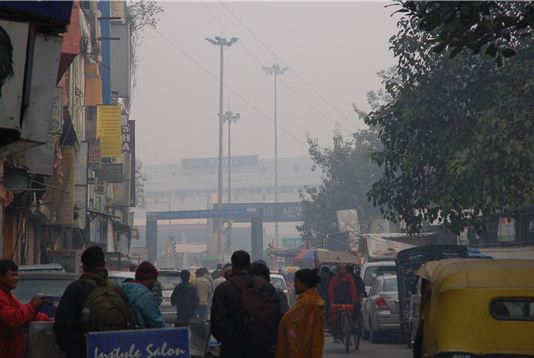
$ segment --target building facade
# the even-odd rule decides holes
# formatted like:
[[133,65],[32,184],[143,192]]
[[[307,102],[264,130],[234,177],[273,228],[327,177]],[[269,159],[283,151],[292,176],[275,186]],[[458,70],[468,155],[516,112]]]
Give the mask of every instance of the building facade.
[[118,269],[128,267],[131,238],[135,236],[131,209],[135,204],[135,159],[134,122],[129,119],[131,33],[126,18],[126,2],[91,1],[18,2],[0,2],[0,45],[2,49],[1,61],[10,61],[12,66],[1,82],[0,111],[0,257],[11,258],[21,264],[61,263],[70,271],[78,271],[80,251],[91,245],[101,245],[107,254],[110,267]]

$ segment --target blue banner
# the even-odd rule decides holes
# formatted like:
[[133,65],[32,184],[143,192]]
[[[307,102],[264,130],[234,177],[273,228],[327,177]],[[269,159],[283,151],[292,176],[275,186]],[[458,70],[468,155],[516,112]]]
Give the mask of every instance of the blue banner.
[[135,330],[100,332],[92,332],[87,334],[87,358],[156,358],[163,357],[167,358],[171,357],[190,358],[189,341],[189,334],[187,328],[165,328],[163,329],[151,329]]

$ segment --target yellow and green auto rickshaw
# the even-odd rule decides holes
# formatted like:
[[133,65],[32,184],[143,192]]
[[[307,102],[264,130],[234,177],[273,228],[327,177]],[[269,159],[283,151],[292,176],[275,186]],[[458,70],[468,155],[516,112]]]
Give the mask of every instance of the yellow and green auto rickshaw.
[[447,259],[427,263],[418,270],[420,294],[420,304],[416,338],[414,344],[414,357],[451,358],[506,357],[534,357],[534,260],[511,260]]

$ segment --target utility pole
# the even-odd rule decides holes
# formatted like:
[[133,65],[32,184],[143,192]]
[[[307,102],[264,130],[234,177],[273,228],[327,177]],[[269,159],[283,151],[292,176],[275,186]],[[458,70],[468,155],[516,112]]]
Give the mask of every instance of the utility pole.
[[[263,70],[266,71],[267,75],[273,75],[274,79],[274,159],[275,163],[274,168],[275,185],[274,192],[275,200],[275,204],[278,203],[278,141],[277,108],[277,77],[283,74],[289,67],[282,68],[278,63],[274,63],[271,67],[263,67]],[[279,247],[279,229],[278,222],[275,222],[275,238],[274,243],[275,247]]]
[[[228,203],[230,204],[232,200],[231,187],[231,124],[237,122],[240,118],[240,114],[231,112],[232,111],[226,111],[223,117],[224,121],[228,123]],[[227,230],[227,239],[225,245],[225,253],[229,253],[231,246],[231,220],[229,220]]]
[[[217,201],[218,209],[222,208],[223,183],[222,172],[223,150],[223,89],[224,85],[223,78],[224,48],[232,46],[239,39],[233,36],[230,40],[217,36],[213,39],[209,38],[204,38],[210,43],[220,48],[220,92],[219,111],[218,115],[219,119],[219,145],[218,168],[218,199]],[[217,235],[217,254],[221,257],[221,242],[222,240],[221,219],[216,219]]]

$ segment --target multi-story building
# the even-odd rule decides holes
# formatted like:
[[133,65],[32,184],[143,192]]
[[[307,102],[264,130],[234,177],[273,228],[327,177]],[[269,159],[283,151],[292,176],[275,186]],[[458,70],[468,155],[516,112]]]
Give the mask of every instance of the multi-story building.
[[0,40],[2,68],[9,71],[1,73],[0,119],[0,257],[9,257],[22,264],[58,262],[73,270],[78,268],[76,259],[85,247],[96,244],[104,248],[112,265],[122,262],[127,265],[132,234],[130,209],[135,203],[133,121],[128,120],[131,63],[129,54],[132,34],[125,16],[126,2],[92,1],[15,2],[0,2]]
[[[140,233],[140,240],[132,244],[136,246],[146,246],[144,228],[146,211],[166,211],[197,210],[211,208],[217,201],[218,158],[199,158],[197,159],[184,159],[178,164],[144,165],[143,171],[146,178],[144,200],[144,209],[136,209],[135,221]],[[256,155],[232,157],[231,170],[231,203],[259,203],[274,202],[274,159],[261,159]],[[301,202],[300,194],[305,188],[318,186],[321,182],[321,173],[312,171],[312,162],[310,158],[299,157],[295,158],[279,158],[278,163],[279,169],[278,202]],[[206,220],[182,220],[184,221],[160,222],[158,226],[158,249],[161,256],[166,241],[170,239],[178,243],[207,244],[211,229]],[[250,250],[250,229],[248,224],[232,224],[230,250],[241,249]],[[296,229],[296,223],[279,223],[279,244],[301,242],[294,239],[300,236]],[[264,244],[272,243],[274,236],[274,223],[264,223]],[[229,203],[228,197],[227,158],[224,158],[223,203]]]

